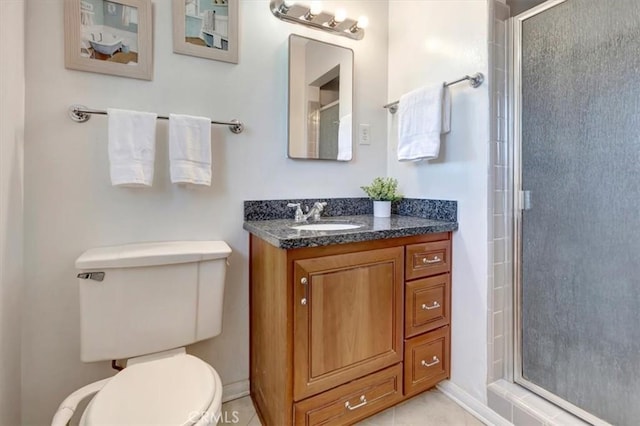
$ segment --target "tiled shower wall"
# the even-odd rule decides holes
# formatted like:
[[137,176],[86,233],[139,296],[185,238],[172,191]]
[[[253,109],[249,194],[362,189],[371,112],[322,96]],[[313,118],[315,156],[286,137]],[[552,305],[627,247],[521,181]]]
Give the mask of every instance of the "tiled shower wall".
[[510,202],[508,183],[508,165],[506,129],[507,125],[507,64],[506,27],[509,16],[509,7],[499,0],[495,0],[490,3],[489,14],[489,85],[491,103],[490,108],[490,171],[489,200],[494,200],[488,204],[489,212],[489,284],[488,307],[489,313],[488,348],[488,383],[504,377],[508,352],[506,342],[510,341],[511,328],[507,326],[507,318],[511,316],[509,311],[511,292],[508,288],[508,273],[511,269],[511,238],[509,230],[511,225],[509,210]]

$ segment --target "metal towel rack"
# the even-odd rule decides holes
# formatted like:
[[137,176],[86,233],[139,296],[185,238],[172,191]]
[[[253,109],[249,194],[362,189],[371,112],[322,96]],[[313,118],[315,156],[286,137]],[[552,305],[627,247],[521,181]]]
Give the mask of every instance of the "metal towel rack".
[[[478,87],[483,83],[484,79],[484,75],[479,72],[471,76],[467,75],[461,78],[451,82],[445,82],[443,86],[449,86],[465,81],[469,80],[469,84],[474,88]],[[391,113],[393,114],[397,112],[399,103],[399,99],[398,101],[392,102],[383,106],[383,108],[388,108]]]
[[[73,121],[82,123],[88,121],[93,114],[102,115],[107,115],[107,111],[89,108],[82,105],[71,105],[68,110],[69,116]],[[217,121],[211,120],[211,124],[225,125],[229,126],[230,131],[237,135],[245,129],[243,123],[233,118],[232,120],[227,122],[223,121]],[[157,115],[157,119],[168,120],[168,116]]]

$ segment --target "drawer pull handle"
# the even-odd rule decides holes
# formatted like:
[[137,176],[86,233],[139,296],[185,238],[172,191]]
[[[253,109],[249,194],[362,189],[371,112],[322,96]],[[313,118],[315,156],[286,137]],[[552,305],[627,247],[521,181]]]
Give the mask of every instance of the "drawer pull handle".
[[425,305],[427,304],[422,304],[421,308],[423,309],[421,310],[431,310],[436,309],[441,307],[441,305],[436,301],[435,300],[431,306]]
[[346,401],[345,404],[345,408],[352,411],[361,407],[367,404],[367,401],[365,395],[362,395],[360,398],[360,403],[354,406],[351,406],[349,401]]
[[434,258],[433,259],[429,259],[426,257],[425,256],[422,260],[423,264],[432,264],[441,262],[441,260],[438,256],[434,256]]
[[430,367],[440,363],[440,361],[437,356],[434,355],[432,359],[432,362],[427,362],[424,360],[421,361],[421,365],[425,367]]

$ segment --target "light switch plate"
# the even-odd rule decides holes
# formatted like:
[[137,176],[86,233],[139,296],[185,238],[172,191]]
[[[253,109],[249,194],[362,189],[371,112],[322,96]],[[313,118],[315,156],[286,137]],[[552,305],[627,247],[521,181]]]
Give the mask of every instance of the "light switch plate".
[[370,124],[359,124],[359,133],[358,131],[359,139],[359,144],[362,145],[371,145]]

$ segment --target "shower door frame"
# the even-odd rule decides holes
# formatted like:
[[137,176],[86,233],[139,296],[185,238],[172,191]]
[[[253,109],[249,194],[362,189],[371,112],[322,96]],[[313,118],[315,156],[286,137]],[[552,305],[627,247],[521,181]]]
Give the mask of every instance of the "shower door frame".
[[509,64],[510,71],[509,98],[509,121],[511,125],[510,132],[513,140],[511,162],[513,190],[512,200],[513,220],[513,309],[514,314],[513,331],[514,340],[513,345],[513,378],[514,382],[578,417],[594,425],[610,425],[608,423],[536,384],[524,378],[522,362],[522,228],[522,212],[525,206],[525,202],[522,184],[522,131],[521,127],[522,119],[522,72],[521,68],[522,48],[522,23],[528,19],[570,0],[548,0],[548,1],[526,11],[510,19],[509,32],[510,47]]

